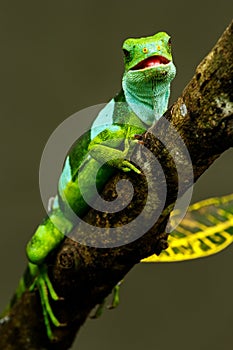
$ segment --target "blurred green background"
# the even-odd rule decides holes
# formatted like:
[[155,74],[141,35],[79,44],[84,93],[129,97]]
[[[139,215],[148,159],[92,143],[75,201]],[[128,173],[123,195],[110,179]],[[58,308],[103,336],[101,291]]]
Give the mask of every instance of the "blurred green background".
[[[177,76],[172,85],[172,102],[176,99],[192,76],[197,65],[213,46],[232,18],[233,2],[228,0],[216,1],[131,1],[46,1],[6,1],[0,0],[0,83],[1,149],[1,199],[0,310],[9,300],[25,267],[26,261],[24,250],[26,243],[44,214],[39,191],[38,172],[40,159],[45,143],[52,132],[63,120],[82,108],[107,101],[119,90],[123,68],[121,45],[125,38],[145,36],[163,30],[172,35],[174,60],[177,67]],[[134,268],[127,277],[121,291],[121,305],[116,311],[108,311],[97,321],[89,320],[82,329],[72,349],[87,350],[138,350],[144,348],[160,350],[176,349],[183,350],[227,350],[233,347],[233,281],[231,268],[233,245],[220,254],[203,260],[172,264],[141,265]],[[204,174],[195,187],[193,201],[212,196],[232,193],[233,161],[233,150],[227,152]]]

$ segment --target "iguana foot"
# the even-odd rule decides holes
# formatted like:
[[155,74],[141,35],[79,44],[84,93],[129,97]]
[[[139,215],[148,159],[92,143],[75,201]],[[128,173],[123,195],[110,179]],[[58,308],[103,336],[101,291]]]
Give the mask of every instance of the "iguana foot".
[[113,289],[113,295],[112,302],[110,306],[108,306],[109,309],[113,309],[117,307],[119,305],[120,301],[120,295],[119,290],[120,292],[120,286],[122,283],[122,281],[121,281],[119,282],[118,282],[116,286]]
[[[108,309],[113,309],[117,307],[119,305],[120,301],[119,294],[120,286],[122,282],[121,280],[113,289],[113,296],[112,300],[111,305],[108,306]],[[95,319],[100,317],[102,314],[103,313],[106,302],[106,297],[98,306],[94,314],[95,315],[90,316],[91,319]]]
[[141,171],[129,161],[128,160],[132,152],[134,147],[138,142],[137,140],[131,140],[125,139],[124,151],[122,151],[115,149],[102,145],[95,145],[89,148],[89,155],[93,157],[93,158],[101,163],[106,163],[110,166],[117,168],[125,172],[133,171],[137,173],[137,174],[141,174]]
[[47,334],[49,339],[51,340],[54,338],[51,326],[51,322],[55,327],[62,327],[66,326],[66,323],[61,323],[55,316],[51,307],[49,297],[56,301],[64,299],[58,296],[53,287],[48,275],[47,268],[45,265],[38,266],[33,264],[29,264],[30,271],[32,271],[32,275],[36,275],[35,279],[29,290],[32,291],[37,287],[39,291],[40,296],[43,315]]
[[111,166],[112,165],[125,172],[133,171],[137,173],[137,174],[141,174],[141,171],[129,161],[125,160],[118,160],[120,161],[116,161],[115,160],[114,165],[109,162]]
[[104,299],[103,300],[99,305],[98,305],[96,310],[92,316],[90,316],[91,319],[95,319],[100,317],[102,314],[103,313],[106,302],[106,298]]

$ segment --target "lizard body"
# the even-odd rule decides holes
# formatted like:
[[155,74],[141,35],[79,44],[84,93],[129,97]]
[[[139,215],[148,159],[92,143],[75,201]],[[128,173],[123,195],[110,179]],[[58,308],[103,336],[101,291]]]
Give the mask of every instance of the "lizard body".
[[46,256],[56,248],[75,225],[72,212],[81,217],[85,214],[89,207],[83,198],[79,187],[78,172],[88,197],[92,201],[92,190],[93,182],[90,174],[98,167],[100,162],[107,162],[99,171],[96,181],[96,186],[100,191],[117,168],[126,171],[141,172],[125,158],[131,152],[136,141],[134,135],[143,133],[164,114],[167,108],[170,91],[170,84],[174,77],[176,72],[171,53],[171,44],[169,35],[164,32],[160,32],[152,36],[136,39],[131,38],[126,40],[123,45],[125,72],[122,81],[122,91],[114,98],[100,111],[89,132],[82,136],[74,145],[66,158],[58,186],[58,192],[49,214],[39,226],[28,244],[26,249],[29,262],[29,268],[33,282],[31,290],[37,285],[40,293],[48,337],[52,338],[50,322],[57,326],[61,325],[51,310],[45,290],[49,292],[52,298],[57,300],[58,298],[47,275],[46,266]]

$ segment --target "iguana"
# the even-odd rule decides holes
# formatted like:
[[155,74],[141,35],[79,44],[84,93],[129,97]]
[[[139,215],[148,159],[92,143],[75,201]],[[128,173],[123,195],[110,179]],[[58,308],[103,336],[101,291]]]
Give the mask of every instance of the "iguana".
[[[124,61],[124,72],[122,80],[122,89],[98,114],[89,132],[82,136],[74,145],[67,156],[58,184],[58,192],[48,215],[38,227],[28,244],[26,249],[32,283],[30,291],[37,287],[39,291],[48,338],[52,338],[51,321],[54,326],[62,325],[55,316],[50,306],[48,295],[55,300],[59,299],[48,277],[46,263],[46,257],[61,243],[64,238],[73,228],[75,224],[74,213],[81,218],[89,208],[82,196],[79,187],[78,174],[87,189],[87,197],[92,198],[92,190],[88,191],[92,171],[99,167],[99,163],[107,163],[99,170],[96,182],[97,187],[100,191],[117,168],[124,172],[133,171],[140,175],[140,170],[126,158],[130,156],[135,144],[139,141],[135,138],[135,134],[142,134],[163,115],[167,108],[170,92],[170,84],[176,74],[176,70],[172,57],[170,36],[164,32],[160,32],[152,36],[137,38],[130,38],[124,41],[123,45]],[[20,295],[27,287],[22,280],[17,294]]]

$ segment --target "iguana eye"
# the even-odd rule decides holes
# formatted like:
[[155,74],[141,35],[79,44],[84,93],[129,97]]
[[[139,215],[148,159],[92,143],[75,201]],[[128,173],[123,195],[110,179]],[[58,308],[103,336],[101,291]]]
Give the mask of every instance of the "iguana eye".
[[128,50],[124,49],[123,50],[124,55],[127,60],[130,60],[130,52]]
[[142,51],[144,52],[142,53],[148,53],[148,48],[144,47]]

